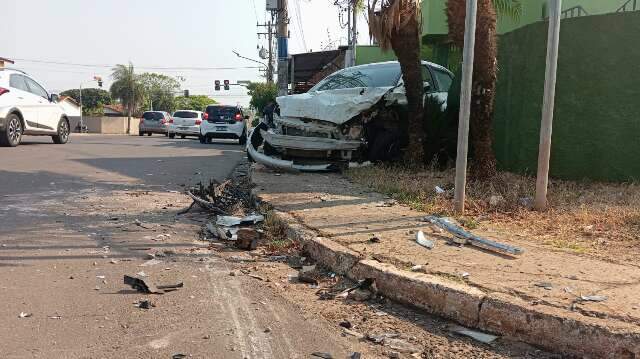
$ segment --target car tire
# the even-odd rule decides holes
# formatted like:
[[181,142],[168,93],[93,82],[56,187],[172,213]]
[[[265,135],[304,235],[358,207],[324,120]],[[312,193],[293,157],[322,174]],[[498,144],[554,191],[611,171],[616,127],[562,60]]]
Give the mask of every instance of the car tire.
[[242,145],[246,145],[247,141],[247,133],[245,129],[239,139],[239,144]]
[[152,133],[150,132],[147,133],[148,136],[152,136]]
[[22,123],[19,117],[15,114],[11,114],[6,117],[5,129],[0,135],[0,145],[7,147],[17,147],[20,143],[23,131]]
[[185,139],[187,137],[185,135],[181,135],[180,137],[181,139]]
[[167,136],[171,139],[174,139],[175,137],[175,133],[172,133]]
[[70,126],[68,120],[65,118],[61,118],[59,122],[58,127],[57,135],[52,136],[52,139],[55,144],[66,144],[68,141],[70,133]]
[[144,132],[140,131],[139,134],[139,136],[144,136]]

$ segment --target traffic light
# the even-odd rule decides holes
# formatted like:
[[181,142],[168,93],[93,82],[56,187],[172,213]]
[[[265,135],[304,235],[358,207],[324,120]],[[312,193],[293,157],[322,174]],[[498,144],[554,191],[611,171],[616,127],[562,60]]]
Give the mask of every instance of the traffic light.
[[189,97],[189,91],[190,90],[186,89],[184,91],[184,97]]
[[96,80],[98,84],[99,87],[102,87],[103,86],[103,82],[101,77],[99,76],[94,76],[94,80]]
[[230,84],[229,80],[224,80],[224,89],[228,91],[230,88]]
[[215,91],[220,91],[220,82],[219,80],[215,80]]

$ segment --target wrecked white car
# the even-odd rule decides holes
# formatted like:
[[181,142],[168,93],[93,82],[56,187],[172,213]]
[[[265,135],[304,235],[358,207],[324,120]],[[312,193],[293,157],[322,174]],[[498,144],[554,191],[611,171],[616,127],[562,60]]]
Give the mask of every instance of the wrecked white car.
[[[278,97],[279,114],[274,115],[274,123],[261,123],[252,133],[247,149],[251,159],[271,167],[304,171],[328,171],[346,167],[350,164],[368,161],[382,161],[396,158],[407,143],[407,103],[399,62],[385,62],[347,68],[330,75],[318,83],[308,93]],[[433,98],[445,110],[448,91],[453,81],[453,74],[445,68],[429,62],[423,62],[423,79],[425,87],[425,98]]]

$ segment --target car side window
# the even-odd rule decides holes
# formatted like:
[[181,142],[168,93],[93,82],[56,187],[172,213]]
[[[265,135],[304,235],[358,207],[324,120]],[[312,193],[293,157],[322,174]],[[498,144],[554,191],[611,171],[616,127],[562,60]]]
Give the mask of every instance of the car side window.
[[48,99],[48,94],[44,88],[43,88],[33,80],[27,77],[25,77],[30,92],[38,96]]
[[436,68],[432,70],[434,70],[436,78],[437,78],[440,88],[441,91],[448,92],[452,84],[453,80],[453,79],[450,74],[445,71]]
[[26,84],[24,76],[17,74],[14,74],[10,75],[10,87],[12,87],[23,91],[30,92],[30,91]]
[[424,83],[428,82],[430,86],[430,88],[428,92],[432,92],[436,90],[436,85],[433,80],[431,73],[427,66],[422,66],[422,78]]

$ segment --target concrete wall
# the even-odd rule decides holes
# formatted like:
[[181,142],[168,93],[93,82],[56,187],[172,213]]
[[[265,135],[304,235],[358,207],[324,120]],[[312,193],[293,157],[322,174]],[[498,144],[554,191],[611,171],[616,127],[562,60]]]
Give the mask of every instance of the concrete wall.
[[[84,117],[83,120],[88,129],[89,133],[114,134],[126,134],[127,126],[127,117]],[[137,134],[139,129],[139,118],[131,118],[131,134]]]
[[[640,11],[581,17],[562,20],[551,154],[551,175],[558,178],[573,179],[589,179],[609,181],[640,181],[640,107],[638,103],[640,76],[640,46],[636,46],[640,32]],[[538,22],[501,36],[498,60],[499,67],[495,109],[495,150],[498,161],[502,168],[512,171],[534,173],[536,169],[545,71],[547,23]]]

